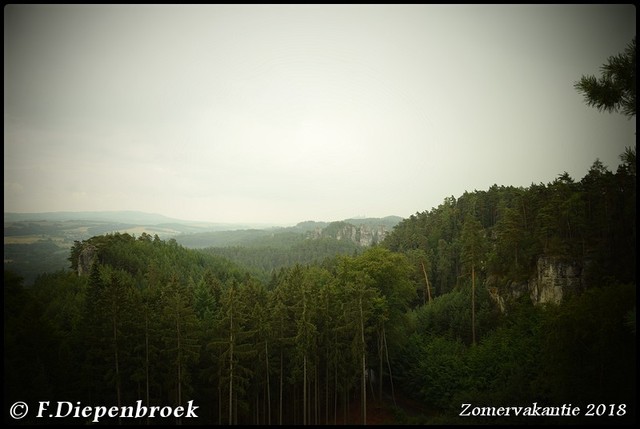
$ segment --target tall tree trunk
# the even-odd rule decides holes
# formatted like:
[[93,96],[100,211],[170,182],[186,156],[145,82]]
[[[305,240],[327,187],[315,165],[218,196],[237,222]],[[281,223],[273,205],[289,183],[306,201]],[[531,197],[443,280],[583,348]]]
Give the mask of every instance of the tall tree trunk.
[[[146,399],[146,405],[150,407],[150,392],[149,369],[149,323],[148,312],[145,312],[145,365]],[[150,423],[150,419],[147,415],[146,424],[149,425]]]
[[386,339],[386,332],[383,327],[383,336],[384,346],[386,354],[386,359],[387,361],[389,374],[391,389],[393,401],[395,406],[397,406],[395,396],[393,381],[390,363],[388,353],[388,349]]
[[367,403],[366,392],[366,365],[365,348],[364,325],[364,317],[363,310],[362,297],[359,298],[360,316],[361,337],[362,345],[361,355],[362,367],[362,412],[363,424],[366,425],[366,420],[367,412],[366,407]]
[[307,368],[307,359],[306,352],[303,357],[303,425],[307,425],[307,372],[306,374]]
[[233,318],[231,313],[230,320],[231,320],[230,325],[231,329],[230,330],[230,369],[229,374],[230,372],[229,385],[229,425],[233,425],[233,375],[234,371],[233,356],[233,341],[234,343],[233,334]]
[[218,365],[218,425],[221,426],[222,424],[222,381],[221,383],[222,377],[222,365]]
[[325,355],[325,419],[324,424],[328,426],[329,418],[329,353],[327,347]]
[[298,414],[297,393],[297,388],[296,390],[297,383],[293,382],[293,396],[292,400],[293,404],[292,408],[293,410],[293,420],[294,424],[299,424],[298,419]]
[[337,425],[337,415],[338,395],[338,382],[337,363],[337,359],[334,366],[334,425]]
[[269,363],[268,342],[269,341],[265,340],[265,349],[266,371],[267,393],[267,407],[268,411],[267,416],[268,419],[266,424],[271,425],[271,399],[270,392]]
[[476,343],[476,335],[475,314],[475,264],[472,264],[472,344],[475,345]]
[[256,391],[255,396],[255,412],[254,417],[255,425],[260,425],[259,414],[259,393],[260,392]]
[[430,290],[430,285],[428,279],[427,273],[423,262],[421,260],[421,264],[423,272],[425,279],[425,290],[427,294],[429,303],[430,305],[432,300]]
[[234,417],[234,423],[232,424],[237,425],[238,423],[238,401],[237,397],[238,395],[236,390],[234,393],[234,405],[233,409],[234,413],[233,419]]
[[327,425],[329,424],[329,349],[328,346],[325,354],[324,379],[324,424]]
[[314,424],[317,425],[318,423],[318,404],[319,406],[318,399],[319,390],[318,375],[318,359],[316,354],[316,360],[314,374],[314,388],[315,394],[314,399],[315,397],[314,404]]
[[[176,318],[177,340],[178,361],[177,372],[177,376],[178,380],[177,387],[177,401],[179,407],[182,403],[182,362],[181,337],[180,320],[178,310],[178,308],[176,308]],[[177,424],[181,426],[181,417],[177,417]],[[178,300],[176,300],[176,307],[178,306]]]
[[[115,371],[116,385],[116,389],[117,403],[119,409],[121,406],[121,386],[120,382],[119,361],[118,345],[117,326],[117,317],[115,314],[112,318],[113,333],[114,347]],[[121,418],[118,414],[118,424],[121,425]]]
[[280,379],[279,400],[279,425],[283,425],[283,369],[283,352],[281,348],[280,359]]
[[349,407],[348,394],[346,388],[343,397],[344,404],[343,409],[343,424],[348,424],[348,420],[347,415],[348,417]]
[[378,398],[381,402],[383,395],[383,353],[383,343],[384,321],[382,324],[382,329],[378,329],[378,355],[379,359],[378,388],[378,394],[379,392]]

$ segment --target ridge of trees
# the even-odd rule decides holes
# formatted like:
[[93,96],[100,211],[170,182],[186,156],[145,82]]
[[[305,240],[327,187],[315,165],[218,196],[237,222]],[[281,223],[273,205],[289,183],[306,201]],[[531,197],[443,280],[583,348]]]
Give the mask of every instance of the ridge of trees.
[[[196,424],[327,424],[368,423],[370,404],[394,404],[392,423],[431,424],[531,424],[531,416],[460,416],[462,403],[477,407],[578,405],[584,413],[570,420],[572,424],[627,424],[636,421],[636,369],[635,204],[636,180],[635,149],[627,148],[615,174],[596,160],[586,176],[577,183],[565,172],[551,183],[519,188],[493,185],[488,191],[465,192],[460,198],[448,197],[439,207],[413,215],[397,225],[383,243],[353,255],[344,255],[273,270],[268,281],[262,281],[222,256],[183,248],[174,239],[163,241],[150,235],[108,234],[73,243],[69,258],[72,270],[39,275],[32,287],[24,287],[24,279],[4,269],[5,410],[17,401],[33,402],[64,399],[105,406],[130,404],[142,398],[147,405],[181,405],[193,399],[201,410]],[[560,258],[580,263],[588,286],[582,293],[570,295],[558,305],[534,306],[526,295],[514,302],[504,314],[491,298],[491,288],[507,290],[516,282],[527,281],[539,257]],[[635,116],[635,72],[635,38],[632,52],[611,59],[603,79],[587,97],[590,106]],[[419,403],[419,411],[397,407],[396,392]],[[567,417],[535,417],[535,424],[567,424]],[[588,405],[606,404],[608,412],[587,417]],[[179,419],[155,419],[146,423],[184,423]],[[33,413],[20,422],[38,424]],[[76,274],[81,265],[88,275]],[[14,423],[5,412],[5,423]]]
[[[395,412],[394,423],[456,423],[461,401],[487,405],[517,401],[584,404],[590,401],[625,402],[629,407],[624,422],[635,417],[635,350],[635,174],[626,162],[611,174],[598,160],[579,183],[564,174],[550,184],[526,188],[498,187],[448,198],[438,207],[403,220],[382,244],[353,254],[273,270],[265,282],[227,259],[147,235],[109,234],[74,243],[68,259],[73,270],[43,274],[27,289],[20,278],[5,270],[5,368],[12,368],[5,382],[5,401],[62,397],[108,405],[124,405],[139,399],[150,405],[180,405],[191,399],[202,405],[198,424],[325,424],[366,423],[372,411],[385,404]],[[534,307],[526,296],[510,307],[507,315],[500,312],[489,294],[491,285],[507,288],[512,279],[527,279],[536,257],[547,256],[588,261],[590,288],[557,306]],[[395,405],[397,394],[414,399],[425,408],[414,418]],[[87,276],[75,274],[86,248],[95,248],[95,258]],[[155,419],[149,423],[185,423]],[[44,347],[53,353],[38,353]]]
[[[468,265],[470,238],[475,237],[483,242],[476,245],[477,253],[473,255],[476,274],[498,287],[505,287],[512,282],[525,281],[532,275],[538,258],[544,256],[579,261],[586,272],[585,279],[592,286],[611,279],[624,283],[636,282],[636,203],[635,149],[630,149],[614,174],[597,159],[582,180],[576,183],[566,172],[549,184],[532,184],[528,188],[494,185],[485,191],[466,192],[458,198],[448,197],[438,207],[413,215],[399,223],[383,242],[383,246],[393,251],[409,254],[420,251],[436,296],[451,291],[461,280],[471,276],[472,271]],[[416,270],[415,279],[423,274]],[[471,229],[477,233],[471,234],[470,221],[474,225]]]

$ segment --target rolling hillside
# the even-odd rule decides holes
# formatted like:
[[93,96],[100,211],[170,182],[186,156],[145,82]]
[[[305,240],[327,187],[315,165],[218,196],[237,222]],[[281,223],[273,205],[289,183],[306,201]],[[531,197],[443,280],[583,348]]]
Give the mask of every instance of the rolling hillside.
[[[173,238],[180,244],[189,248],[219,248],[242,247],[253,248],[252,255],[261,249],[278,249],[279,253],[298,252],[296,246],[308,239],[335,239],[363,237],[371,230],[388,232],[402,219],[394,215],[385,218],[351,219],[339,222],[303,221],[292,227],[277,227],[270,225],[255,225],[201,222],[173,219],[157,214],[132,211],[113,211],[106,212],[4,213],[4,266],[22,276],[27,284],[31,284],[39,274],[68,268],[69,250],[75,241],[85,240],[94,236],[112,233],[125,233],[135,236],[144,234],[155,235],[164,240]],[[350,250],[361,243],[343,243],[337,248]],[[296,256],[280,256],[286,260],[299,260]],[[342,229],[336,230],[338,224],[342,224]]]

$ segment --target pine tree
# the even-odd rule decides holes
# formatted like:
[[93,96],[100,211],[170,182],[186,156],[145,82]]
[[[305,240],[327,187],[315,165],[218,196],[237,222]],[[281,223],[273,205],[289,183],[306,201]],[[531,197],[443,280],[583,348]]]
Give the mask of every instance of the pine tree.
[[472,320],[471,324],[472,338],[472,344],[476,345],[476,323],[475,319],[476,313],[475,297],[476,293],[476,271],[480,266],[484,257],[485,247],[485,239],[483,233],[482,226],[478,220],[470,213],[466,217],[463,227],[461,238],[462,252],[461,257],[466,268],[470,271],[471,277],[471,308]]
[[609,57],[608,62],[601,67],[601,75],[599,79],[592,75],[583,75],[579,82],[574,84],[574,88],[580,93],[584,95],[587,105],[594,107],[601,111],[614,112],[620,111],[630,118],[636,115],[636,43],[635,36],[622,53]]
[[[173,364],[175,373],[175,404],[180,407],[190,388],[190,370],[193,364],[198,360],[200,349],[198,341],[197,319],[191,301],[193,290],[189,290],[174,273],[165,289],[163,298],[165,321],[165,333],[164,338],[169,360]],[[181,418],[176,421],[180,424]]]

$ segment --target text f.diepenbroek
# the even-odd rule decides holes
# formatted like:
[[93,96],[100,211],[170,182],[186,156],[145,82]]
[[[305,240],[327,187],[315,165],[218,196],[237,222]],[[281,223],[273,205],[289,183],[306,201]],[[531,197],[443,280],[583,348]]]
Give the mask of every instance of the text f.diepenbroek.
[[54,403],[54,407],[50,407],[50,401],[40,401],[37,418],[47,417],[52,418],[91,418],[92,422],[97,423],[102,418],[153,418],[160,417],[165,418],[172,417],[197,418],[196,411],[199,407],[193,405],[193,400],[188,401],[186,408],[182,406],[175,407],[163,406],[149,406],[143,405],[143,400],[138,400],[135,406],[123,406],[119,407],[115,406],[110,407],[100,406],[82,406],[79,401],[75,404],[65,401],[60,401]]

